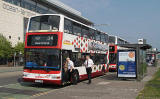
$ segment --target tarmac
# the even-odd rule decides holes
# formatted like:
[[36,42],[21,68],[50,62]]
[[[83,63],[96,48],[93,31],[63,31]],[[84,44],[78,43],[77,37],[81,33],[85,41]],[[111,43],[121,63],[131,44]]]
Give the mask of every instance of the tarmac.
[[[20,98],[15,98],[13,99],[25,99],[25,97],[28,97],[28,99],[65,99],[63,98],[68,99],[136,99],[136,98],[139,93],[144,87],[147,81],[151,80],[154,74],[160,67],[160,65],[156,66],[158,67],[154,67],[148,66],[147,69],[147,74],[144,78],[144,79],[140,81],[134,80],[121,80],[116,77],[116,72],[112,72],[106,73],[106,75],[98,77],[92,79],[92,84],[88,85],[87,83],[88,81],[86,80],[79,83],[77,84],[79,85],[69,85],[64,87],[54,88],[54,86],[44,86],[47,88],[43,88],[43,90],[44,91],[40,92],[38,90],[41,90],[36,88],[38,87],[28,86],[22,86],[21,83],[17,83],[17,80],[22,76],[23,70],[23,66],[17,67],[0,67],[0,76],[1,80],[7,81],[1,84],[3,90],[0,89],[0,91],[8,90],[7,88],[13,89],[17,91],[18,93],[11,94],[7,95],[7,97],[13,96],[19,97]],[[39,92],[32,93],[31,97],[26,95],[22,98],[22,97],[24,93],[28,93],[28,90],[32,91],[31,92],[36,90],[38,91]],[[40,85],[38,88],[41,88]],[[158,63],[159,65],[160,63],[160,62]]]
[[0,69],[0,73],[10,72],[23,71],[23,66],[12,67],[2,66],[1,64]]

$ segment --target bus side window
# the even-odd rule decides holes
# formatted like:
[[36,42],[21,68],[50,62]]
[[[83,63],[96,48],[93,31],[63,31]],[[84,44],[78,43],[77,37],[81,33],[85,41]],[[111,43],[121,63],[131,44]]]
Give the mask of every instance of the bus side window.
[[89,36],[89,28],[84,26],[82,26],[82,33],[83,37],[88,38]]
[[73,34],[78,35],[76,36],[81,36],[82,31],[81,30],[81,25],[75,22],[73,24]]
[[93,29],[90,29],[89,32],[89,38],[95,40],[95,34]]
[[64,23],[64,31],[65,33],[69,33],[72,34],[73,32],[73,30],[72,21],[69,20],[65,18]]
[[106,42],[107,43],[109,43],[109,38],[108,34],[105,34]]
[[76,67],[78,67],[82,66],[82,65],[84,62],[85,61],[81,59],[83,58],[81,54],[82,53],[72,53],[72,57],[71,58],[74,63],[75,68]]
[[101,41],[101,36],[99,31],[96,31],[96,41]]
[[108,63],[107,62],[107,58],[106,55],[100,54],[94,54],[94,56],[92,56],[92,58],[94,62],[95,65],[104,64]]
[[105,34],[103,33],[101,33],[101,42],[105,43],[106,41]]

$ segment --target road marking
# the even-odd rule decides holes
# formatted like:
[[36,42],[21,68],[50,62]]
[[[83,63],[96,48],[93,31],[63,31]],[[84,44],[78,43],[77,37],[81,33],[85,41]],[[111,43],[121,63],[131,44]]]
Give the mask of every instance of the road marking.
[[54,92],[59,89],[54,89],[56,90],[52,90],[40,93],[34,95],[29,98],[31,99],[45,95],[49,94],[49,93]]
[[39,93],[34,95],[29,98],[32,99],[45,95],[46,95],[53,92],[58,91],[58,90],[70,87],[71,86],[67,86],[57,89],[51,90],[44,92]]
[[5,87],[12,85],[15,85],[19,83],[13,83],[15,84],[11,84],[0,86],[0,88]]
[[99,82],[98,85],[105,85],[110,84],[110,82]]

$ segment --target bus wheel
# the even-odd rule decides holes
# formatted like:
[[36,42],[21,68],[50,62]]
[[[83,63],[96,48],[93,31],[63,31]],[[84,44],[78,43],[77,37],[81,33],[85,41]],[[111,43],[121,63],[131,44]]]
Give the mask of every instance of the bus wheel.
[[78,71],[75,71],[73,76],[73,80],[72,83],[76,85],[79,81],[79,75]]
[[102,75],[106,74],[105,73],[105,67],[103,65],[102,70]]

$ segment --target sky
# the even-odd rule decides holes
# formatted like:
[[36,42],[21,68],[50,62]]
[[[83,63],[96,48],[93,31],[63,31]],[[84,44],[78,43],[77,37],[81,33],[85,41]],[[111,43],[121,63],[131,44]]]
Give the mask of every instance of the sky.
[[157,48],[160,49],[160,0],[59,0],[62,2],[81,12],[83,16],[87,18],[91,21],[96,24],[108,24],[108,26],[105,26],[95,27],[105,32],[108,32],[110,35],[114,35],[119,36],[132,43],[136,43],[138,38],[143,38],[147,39],[147,43],[151,44],[152,46]]

